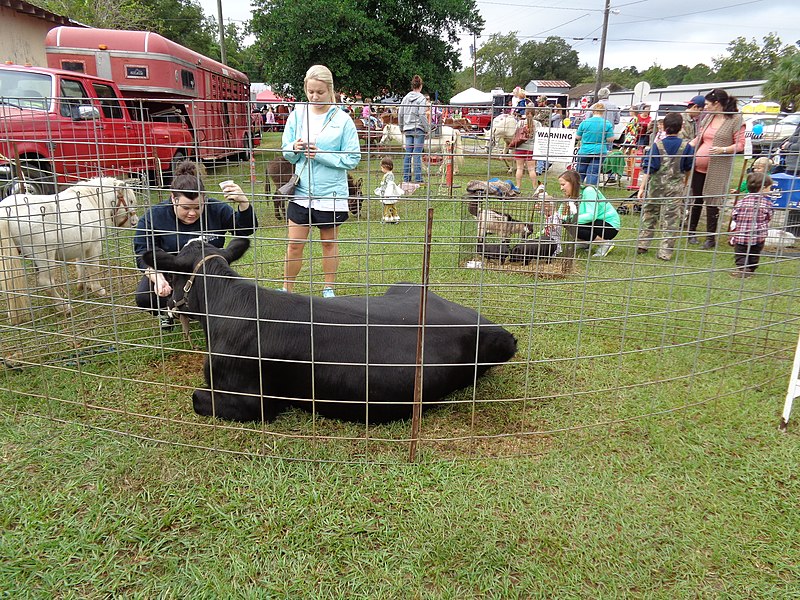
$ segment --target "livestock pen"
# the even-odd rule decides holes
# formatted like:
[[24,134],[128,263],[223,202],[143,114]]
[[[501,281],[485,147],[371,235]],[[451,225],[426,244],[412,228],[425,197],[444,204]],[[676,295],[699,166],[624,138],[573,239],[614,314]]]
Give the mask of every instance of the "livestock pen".
[[[604,435],[610,428],[632,421],[658,422],[667,415],[690,410],[711,411],[723,399],[749,396],[755,388],[773,390],[764,418],[776,421],[789,375],[797,333],[798,257],[787,249],[765,255],[755,279],[731,280],[732,251],[722,243],[715,251],[699,251],[681,239],[675,261],[665,262],[635,252],[639,214],[625,214],[614,252],[601,259],[569,246],[556,267],[541,260],[521,268],[479,260],[476,219],[469,214],[463,193],[469,181],[508,177],[494,149],[464,156],[464,166],[450,183],[431,165],[426,184],[399,201],[400,223],[382,224],[380,199],[371,196],[381,177],[379,162],[387,151],[367,140],[355,176],[364,179],[362,209],[341,227],[337,295],[380,296],[396,282],[422,283],[426,267],[429,289],[447,299],[463,304],[512,332],[519,343],[517,355],[424,415],[418,436],[406,420],[378,426],[342,422],[292,410],[271,422],[233,423],[193,414],[190,398],[193,389],[203,386],[202,366],[208,343],[195,323],[186,339],[179,331],[161,332],[158,321],[134,308],[133,293],[138,280],[129,231],[110,231],[101,263],[107,296],[100,299],[77,291],[72,268],[63,268],[64,289],[74,308],[66,317],[53,310],[48,294],[34,285],[31,265],[26,263],[32,301],[28,322],[18,325],[0,324],[4,368],[0,372],[0,399],[4,411],[41,416],[165,443],[251,455],[326,460],[391,462],[407,460],[409,444],[416,444],[423,460],[537,454],[581,431]],[[253,201],[260,223],[250,250],[234,268],[266,288],[281,288],[286,232],[264,191],[267,162],[277,154],[280,134],[267,134],[250,161],[210,163],[206,184],[212,196],[220,180],[238,181]],[[312,241],[296,292],[319,295],[322,287],[320,244]],[[522,220],[542,223],[527,190],[505,205]],[[142,182],[138,205],[143,208],[165,198],[168,192]],[[555,167],[541,177],[549,193],[558,198]],[[617,187],[604,189],[612,200],[623,200],[630,193]],[[432,229],[427,231],[427,214],[432,210]]]

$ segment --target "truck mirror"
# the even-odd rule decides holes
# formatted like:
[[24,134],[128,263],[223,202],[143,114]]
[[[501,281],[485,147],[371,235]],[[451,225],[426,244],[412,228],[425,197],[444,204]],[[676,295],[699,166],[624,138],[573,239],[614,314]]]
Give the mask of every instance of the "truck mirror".
[[77,107],[76,120],[95,120],[100,118],[100,113],[97,107],[90,105],[80,105]]

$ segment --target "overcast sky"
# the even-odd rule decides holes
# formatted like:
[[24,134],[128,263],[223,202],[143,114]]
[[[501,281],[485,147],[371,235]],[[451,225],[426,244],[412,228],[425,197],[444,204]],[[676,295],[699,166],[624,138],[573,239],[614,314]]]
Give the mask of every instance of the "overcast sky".
[[[643,71],[655,63],[665,68],[681,64],[693,66],[701,61],[711,66],[713,58],[724,54],[728,43],[737,37],[754,38],[759,42],[770,32],[775,32],[785,45],[800,41],[800,0],[705,0],[701,2],[682,2],[674,0],[612,0],[604,64],[608,68],[634,66]],[[551,35],[562,37],[579,52],[581,62],[594,66],[598,65],[605,0],[578,0],[554,2],[550,0],[496,0],[478,0],[477,5],[486,23],[483,34],[478,40],[478,48],[493,33],[508,33],[515,30],[521,42],[531,39],[541,41]],[[223,19],[243,22],[250,19],[251,8],[248,0],[224,0],[223,5]],[[472,42],[471,36],[464,35],[462,39],[462,63],[470,64],[469,46]],[[217,0],[198,0],[209,16],[217,17]]]

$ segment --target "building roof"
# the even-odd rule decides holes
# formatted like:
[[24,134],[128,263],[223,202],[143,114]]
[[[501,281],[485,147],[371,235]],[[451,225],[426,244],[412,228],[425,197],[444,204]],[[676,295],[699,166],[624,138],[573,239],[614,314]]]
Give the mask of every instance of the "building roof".
[[570,84],[566,81],[562,80],[532,80],[528,83],[534,83],[538,88],[570,88]]
[[41,8],[23,0],[0,0],[0,6],[8,8],[17,12],[60,25],[65,25],[85,27],[86,26],[78,22],[74,21],[67,17],[56,14]]

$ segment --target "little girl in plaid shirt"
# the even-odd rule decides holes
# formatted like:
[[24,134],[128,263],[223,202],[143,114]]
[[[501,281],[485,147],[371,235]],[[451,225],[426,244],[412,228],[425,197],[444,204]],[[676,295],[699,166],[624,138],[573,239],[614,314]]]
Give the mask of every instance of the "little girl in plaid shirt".
[[737,201],[732,213],[731,228],[732,236],[730,242],[734,247],[735,262],[736,268],[730,272],[731,277],[742,278],[751,277],[757,267],[762,249],[767,238],[769,222],[773,214],[773,205],[769,195],[773,182],[769,174],[762,172],[752,172],[747,177],[747,189],[749,193]]

